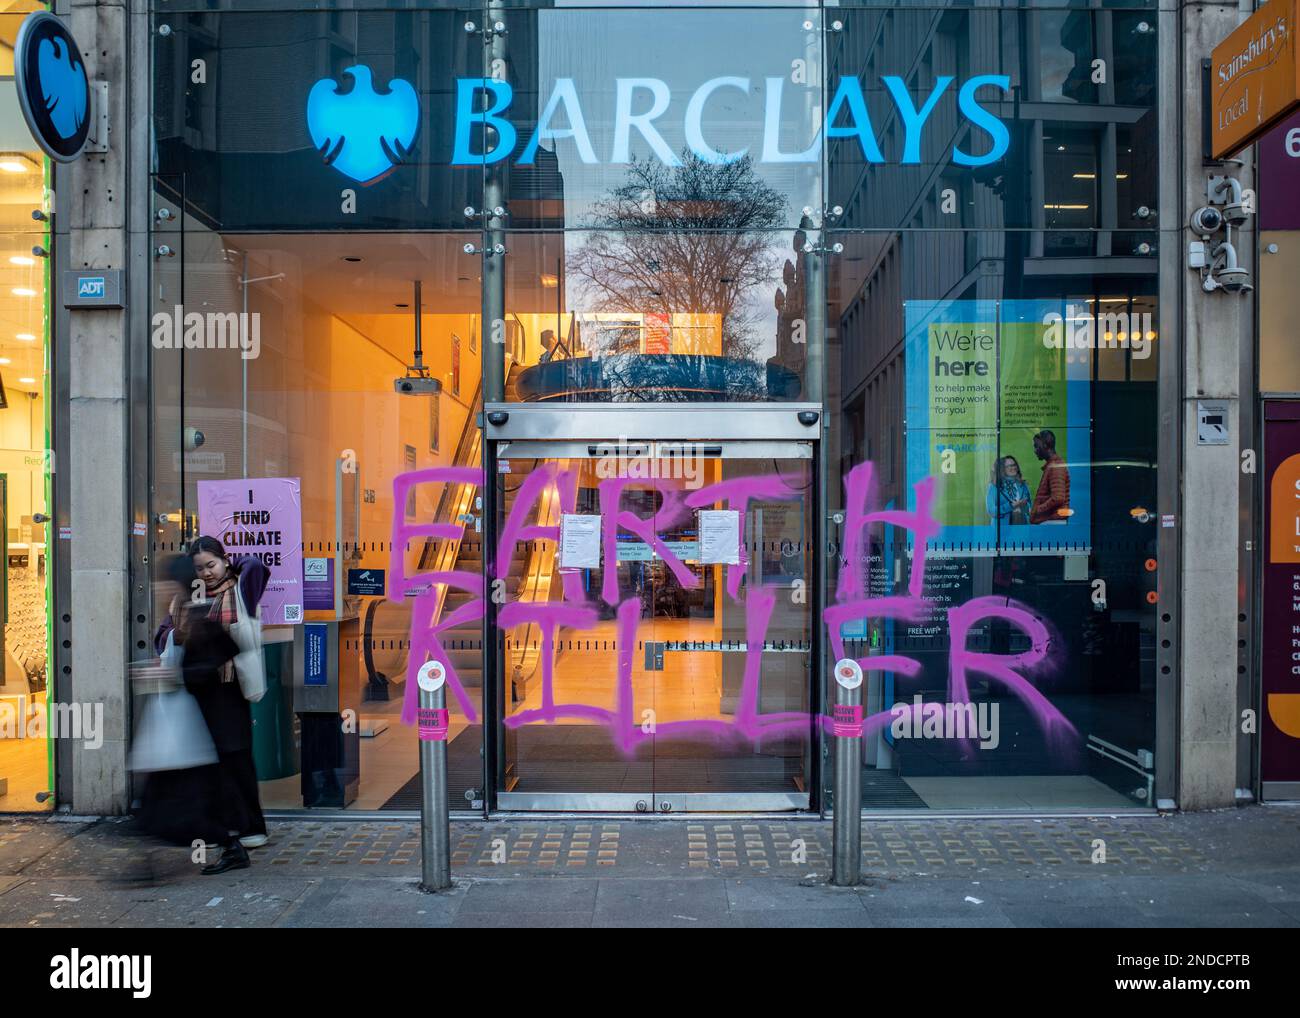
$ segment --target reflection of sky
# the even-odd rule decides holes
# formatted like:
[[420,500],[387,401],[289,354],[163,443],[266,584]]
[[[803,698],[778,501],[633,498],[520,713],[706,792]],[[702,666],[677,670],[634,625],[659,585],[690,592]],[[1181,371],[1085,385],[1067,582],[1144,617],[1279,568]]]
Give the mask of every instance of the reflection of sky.
[[[704,118],[704,139],[716,150],[729,153],[747,147],[756,160],[761,153],[764,118],[764,77],[783,77],[781,151],[801,152],[813,142],[821,120],[821,71],[817,58],[818,34],[802,30],[803,20],[815,17],[800,10],[747,12],[740,22],[734,13],[680,10],[670,19],[655,11],[568,12],[543,10],[538,13],[539,53],[538,114],[546,104],[557,77],[572,77],[599,165],[582,164],[572,138],[544,145],[557,148],[566,197],[565,223],[569,229],[589,225],[592,204],[625,181],[625,167],[608,165],[613,146],[616,77],[655,77],[668,84],[672,99],[666,112],[654,123],[670,149],[680,153],[685,146],[683,123],[687,104],[697,87],[715,76],[736,76],[750,79],[749,95],[731,87],[718,89],[709,99]],[[787,198],[786,221],[794,227],[804,205],[817,205],[818,163],[765,164],[756,167],[765,181]],[[630,131],[631,155],[642,158],[653,153],[637,131]],[[806,85],[790,81],[795,60],[806,60]],[[650,92],[638,89],[633,98],[633,113],[649,108]],[[553,120],[553,126],[569,126],[562,109]],[[520,152],[527,139],[519,138]]]

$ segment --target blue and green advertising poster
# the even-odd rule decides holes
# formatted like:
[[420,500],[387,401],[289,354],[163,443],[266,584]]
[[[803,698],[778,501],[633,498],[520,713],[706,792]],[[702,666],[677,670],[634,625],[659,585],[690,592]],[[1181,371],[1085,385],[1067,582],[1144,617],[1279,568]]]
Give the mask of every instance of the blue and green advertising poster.
[[943,528],[928,544],[933,551],[971,554],[1087,552],[1090,539],[1090,405],[1091,349],[1071,349],[1059,342],[1062,302],[1033,300],[1011,301],[959,300],[905,302],[906,456],[909,487],[930,475],[937,481],[933,512]]

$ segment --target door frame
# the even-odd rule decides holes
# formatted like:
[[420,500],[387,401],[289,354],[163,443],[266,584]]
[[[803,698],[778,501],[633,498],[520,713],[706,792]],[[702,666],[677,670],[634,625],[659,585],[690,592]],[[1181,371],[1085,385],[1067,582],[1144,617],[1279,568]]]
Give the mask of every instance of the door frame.
[[[660,406],[601,404],[580,406],[493,404],[483,407],[485,505],[493,506],[485,528],[485,545],[494,546],[498,535],[496,492],[499,459],[509,459],[511,446],[525,445],[526,459],[594,456],[601,445],[653,446],[665,442],[718,448],[717,456],[736,448],[770,457],[796,442],[809,449],[810,476],[814,502],[820,497],[824,450],[821,406],[815,404]],[[504,681],[502,635],[496,623],[497,605],[486,597],[484,619],[484,783],[487,812],[623,813],[629,815],[679,815],[685,813],[723,813],[816,812],[820,807],[822,740],[815,720],[821,710],[823,645],[820,553],[824,543],[822,506],[810,510],[809,605],[812,638],[807,693],[809,727],[805,792],[660,792],[652,786],[644,792],[521,792],[500,790],[498,777],[504,760]]]

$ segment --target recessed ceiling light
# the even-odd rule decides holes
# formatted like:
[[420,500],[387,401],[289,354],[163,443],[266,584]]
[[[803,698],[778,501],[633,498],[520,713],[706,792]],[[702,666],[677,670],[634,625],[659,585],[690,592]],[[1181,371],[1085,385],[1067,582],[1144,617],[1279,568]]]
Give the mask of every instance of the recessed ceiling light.
[[15,335],[16,339],[24,341],[35,341],[36,338],[34,334],[28,333],[19,333]]
[[342,260],[352,263],[360,263],[363,259],[359,256],[344,256]]
[[7,365],[11,363],[11,359],[4,357],[0,357],[0,366]]
[[35,258],[28,256],[10,256],[9,261],[11,264],[23,266],[30,266],[35,264]]
[[30,156],[19,152],[5,152],[0,154],[0,172],[15,174],[39,171],[41,167],[39,163]]
[[35,379],[32,377],[19,377],[18,382],[24,384],[35,384]]
[[31,297],[36,295],[36,291],[29,288],[20,287],[14,288],[11,291],[14,296]]
[[396,303],[393,307],[400,309],[407,309],[411,306],[407,303]]

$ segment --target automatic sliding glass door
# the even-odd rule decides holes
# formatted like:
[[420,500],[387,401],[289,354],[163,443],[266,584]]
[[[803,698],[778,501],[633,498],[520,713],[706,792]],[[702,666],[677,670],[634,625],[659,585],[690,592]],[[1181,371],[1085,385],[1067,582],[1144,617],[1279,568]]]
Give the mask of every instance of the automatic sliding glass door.
[[813,443],[511,442],[496,446],[497,519],[491,544],[501,730],[498,746],[497,806],[504,809],[666,812],[806,808],[809,803],[813,637],[812,557]]

